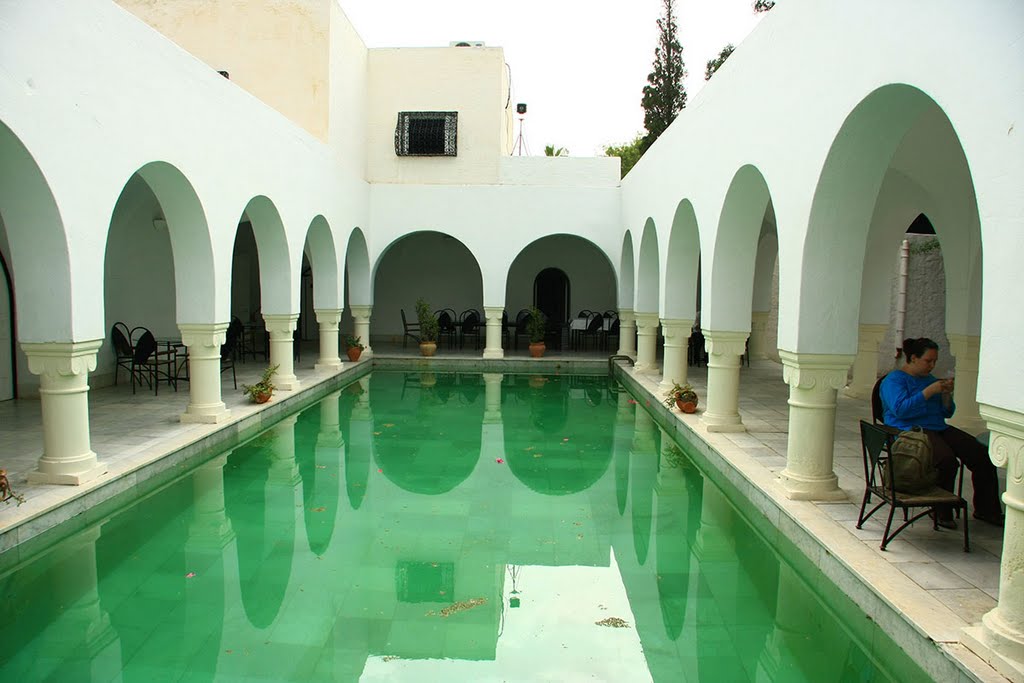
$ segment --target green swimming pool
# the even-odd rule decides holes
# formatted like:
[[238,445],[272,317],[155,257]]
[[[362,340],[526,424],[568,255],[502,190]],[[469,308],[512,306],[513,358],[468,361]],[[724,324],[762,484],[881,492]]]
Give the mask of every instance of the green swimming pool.
[[229,450],[213,456],[181,478],[34,555],[0,576],[0,673],[9,681],[720,681],[918,681],[927,677],[875,627],[795,558],[782,557],[747,523],[747,512],[702,475],[689,454],[660,430],[646,407],[605,377],[374,372]]

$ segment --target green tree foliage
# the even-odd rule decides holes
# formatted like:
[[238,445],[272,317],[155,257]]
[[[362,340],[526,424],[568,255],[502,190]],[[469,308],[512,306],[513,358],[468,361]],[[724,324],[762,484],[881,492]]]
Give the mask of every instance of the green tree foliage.
[[631,142],[615,146],[614,145],[605,147],[604,151],[606,156],[613,156],[620,157],[621,173],[620,177],[624,177],[639,160],[643,153],[643,144],[645,137],[643,134],[638,134],[635,139]]
[[733,52],[735,50],[735,46],[729,43],[722,49],[717,57],[711,60],[706,63],[705,80],[709,80],[714,74],[724,63]]
[[776,4],[775,0],[756,0],[753,4],[753,8],[755,13],[760,13],[770,11]]
[[643,90],[642,106],[645,112],[644,124],[648,133],[644,140],[642,151],[646,151],[671,123],[686,104],[686,94],[683,82],[686,72],[682,57],[682,48],[677,39],[677,25],[674,10],[674,0],[662,0],[665,14],[656,21],[660,32],[653,65],[653,70],[648,76],[648,83]]
[[569,156],[569,149],[562,147],[556,147],[553,145],[545,145],[545,156],[554,157],[565,157]]

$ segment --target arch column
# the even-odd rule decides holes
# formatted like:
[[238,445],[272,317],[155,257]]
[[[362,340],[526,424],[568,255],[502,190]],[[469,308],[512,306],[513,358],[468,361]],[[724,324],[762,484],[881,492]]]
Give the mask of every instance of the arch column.
[[768,350],[767,333],[769,318],[769,311],[753,311],[751,315],[751,327],[749,349],[751,359],[764,359],[769,357]]
[[335,373],[343,367],[339,354],[339,326],[343,309],[314,309],[319,328],[320,341],[319,358],[315,366],[315,370],[320,373],[331,374]]
[[196,468],[193,474],[193,515],[188,532],[187,551],[221,550],[235,538],[231,522],[226,513],[224,490],[224,476],[223,469],[227,461],[227,454],[222,454]]
[[273,381],[279,391],[293,391],[299,389],[300,383],[294,372],[293,357],[293,336],[299,314],[264,314],[263,316],[270,339],[270,366],[279,366]]
[[616,355],[624,355],[636,358],[636,330],[635,325],[636,319],[633,309],[624,308],[619,310],[620,333],[619,348]]
[[373,356],[373,352],[370,343],[370,321],[372,310],[372,306],[368,305],[350,305],[350,307],[354,321],[354,336],[360,337],[365,347],[360,358],[369,358]]
[[504,357],[502,345],[502,329],[501,325],[504,307],[488,307],[484,306],[484,313],[486,321],[485,335],[485,347],[483,353],[483,358],[488,359],[500,359]]
[[741,357],[745,350],[748,332],[714,331],[704,329],[703,333],[705,337],[705,345],[708,355],[706,409],[700,419],[709,432],[740,432],[746,430],[738,411],[739,378],[741,365]]
[[40,377],[40,397],[43,433],[43,452],[36,469],[28,474],[29,484],[51,484],[82,485],[106,473],[107,465],[97,459],[96,453],[91,450],[88,407],[88,373],[96,369],[97,352],[104,340],[92,340],[83,342],[70,342],[22,343],[21,347],[27,357],[30,371]]
[[484,424],[502,423],[501,400],[501,393],[503,377],[503,373],[483,373],[483,377],[485,384],[485,408],[483,420]]
[[833,470],[833,458],[837,391],[844,384],[853,356],[832,354],[806,354],[780,350],[780,356],[784,365],[783,377],[790,387],[789,407],[789,428],[787,444],[787,465],[779,475],[789,498],[800,500],[846,500],[846,494],[838,486],[838,479]]
[[981,625],[965,629],[963,639],[966,645],[1011,680],[1024,680],[1024,414],[990,405],[981,404],[980,412],[991,431],[989,451],[993,462],[999,467],[1007,467],[1007,487],[1002,499],[1006,506],[1006,514],[1001,561],[998,602],[996,607],[983,616]]
[[956,358],[954,398],[956,410],[949,423],[963,430],[975,435],[987,429],[985,422],[980,413],[979,407],[976,399],[979,367],[980,336],[957,334],[946,334],[950,344],[950,352]]
[[885,337],[889,325],[881,324],[859,324],[858,351],[853,363],[852,376],[849,383],[842,391],[845,396],[858,399],[869,398],[878,377],[878,364],[879,346]]
[[657,313],[636,313],[637,335],[637,351],[635,369],[640,372],[651,373],[659,370],[656,359],[656,350],[657,330],[660,322]]
[[686,383],[688,370],[686,359],[688,342],[694,321],[685,319],[662,319],[661,322],[664,339],[663,378],[659,386],[659,390],[666,391],[672,389],[674,382],[682,385]]
[[228,322],[203,324],[178,324],[183,344],[187,347],[189,370],[189,403],[179,420],[184,423],[201,423],[216,424],[226,421],[231,414],[222,399],[221,368],[221,346],[225,343]]

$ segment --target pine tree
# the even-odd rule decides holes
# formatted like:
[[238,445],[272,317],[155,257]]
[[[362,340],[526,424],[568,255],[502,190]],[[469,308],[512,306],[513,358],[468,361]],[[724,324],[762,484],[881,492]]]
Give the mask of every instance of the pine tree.
[[658,19],[657,24],[660,31],[658,45],[655,50],[653,70],[648,77],[648,83],[643,90],[642,106],[645,111],[644,125],[648,132],[644,140],[643,150],[646,151],[663,132],[686,104],[686,94],[683,82],[686,72],[682,57],[682,48],[677,39],[677,27],[674,9],[674,0],[663,0],[664,16]]

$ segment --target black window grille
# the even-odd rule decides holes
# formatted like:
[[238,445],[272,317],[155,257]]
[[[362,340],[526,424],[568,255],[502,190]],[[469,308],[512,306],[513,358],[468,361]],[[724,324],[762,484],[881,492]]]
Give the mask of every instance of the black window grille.
[[400,112],[395,134],[395,148],[397,156],[457,156],[457,112]]

